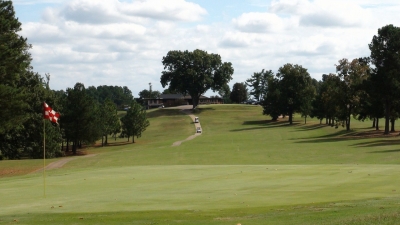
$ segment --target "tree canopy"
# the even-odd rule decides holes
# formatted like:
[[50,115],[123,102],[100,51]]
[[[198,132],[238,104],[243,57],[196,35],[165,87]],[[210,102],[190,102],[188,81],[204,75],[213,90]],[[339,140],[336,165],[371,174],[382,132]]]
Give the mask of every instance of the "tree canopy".
[[242,102],[247,100],[248,98],[247,92],[247,88],[245,83],[235,83],[232,88],[232,92],[230,94],[230,100],[235,103],[242,103]]
[[223,88],[232,78],[234,71],[231,62],[222,62],[219,54],[210,54],[205,51],[197,49],[192,52],[187,51],[169,51],[167,55],[163,57],[162,62],[164,66],[164,70],[160,79],[163,88],[169,84],[169,89],[185,95],[188,94],[192,97],[193,103],[193,109],[198,105],[200,96],[210,89],[217,91]]
[[253,88],[250,92],[250,96],[252,94],[257,101],[261,101],[264,97],[267,91],[268,85],[268,79],[272,77],[274,75],[272,71],[271,70],[265,71],[264,69],[260,72],[254,72],[254,74],[250,78],[246,80],[246,85]]
[[31,68],[30,64],[31,60],[31,56],[28,50],[32,47],[27,43],[27,39],[19,35],[18,32],[21,31],[21,24],[15,16],[15,13],[13,5],[11,1],[0,1],[0,83],[0,114],[2,119],[0,121],[0,134],[9,131],[13,128],[23,124],[29,117],[25,110],[28,110],[29,106],[25,100],[33,93],[27,92],[27,88],[23,85],[23,77],[27,75]]
[[389,134],[389,121],[392,115],[392,108],[395,100],[399,98],[400,86],[400,28],[392,25],[388,25],[378,29],[378,34],[373,36],[371,43],[369,45],[371,52],[371,61],[375,68],[374,72],[371,75],[371,80],[378,91],[375,93],[385,105],[385,134]]

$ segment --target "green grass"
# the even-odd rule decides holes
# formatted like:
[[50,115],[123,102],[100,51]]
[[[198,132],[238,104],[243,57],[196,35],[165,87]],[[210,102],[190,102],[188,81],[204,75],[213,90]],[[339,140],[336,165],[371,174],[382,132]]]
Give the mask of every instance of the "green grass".
[[40,160],[0,161],[0,170],[22,171],[13,176],[9,175],[0,178],[0,224],[222,224],[396,224],[400,219],[400,190],[399,139],[397,135],[385,136],[378,134],[373,138],[365,136],[374,133],[369,122],[352,121],[352,131],[348,132],[330,127],[311,119],[305,125],[302,118],[295,117],[296,123],[290,127],[286,121],[273,122],[261,114],[261,108],[257,106],[235,105],[200,106],[197,111],[204,134],[173,148],[172,143],[184,139],[195,132],[193,123],[189,117],[174,109],[157,109],[149,111],[150,127],[134,145],[125,140],[110,141],[110,147],[99,147],[87,149],[87,153],[98,154],[94,157],[84,158],[80,157],[68,163],[62,168],[46,171],[46,198],[43,197],[43,178],[41,173],[28,174],[29,170],[38,167]]

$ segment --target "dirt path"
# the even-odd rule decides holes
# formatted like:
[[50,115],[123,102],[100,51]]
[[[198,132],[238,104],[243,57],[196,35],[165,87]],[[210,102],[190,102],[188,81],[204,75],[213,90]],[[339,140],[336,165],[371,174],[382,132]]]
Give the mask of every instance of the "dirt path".
[[[96,156],[96,154],[88,154],[90,155],[80,156],[76,156],[64,158],[57,161],[53,162],[49,164],[45,167],[45,170],[50,170],[60,168],[64,166],[67,163],[78,158],[84,158]],[[43,172],[43,168],[36,170],[31,173]]]
[[[190,105],[188,106],[184,106],[178,107],[182,109],[182,113],[183,112],[189,116],[190,116],[191,120],[194,121],[195,117],[194,113],[193,115],[191,108],[193,107]],[[172,146],[178,146],[182,144],[183,142],[191,140],[198,136],[202,134],[203,133],[197,133],[197,132],[193,135],[190,136],[184,140],[178,141],[173,143]],[[197,131],[198,126],[199,127],[201,128],[201,126],[200,122],[198,123],[194,123],[195,127],[195,131]]]

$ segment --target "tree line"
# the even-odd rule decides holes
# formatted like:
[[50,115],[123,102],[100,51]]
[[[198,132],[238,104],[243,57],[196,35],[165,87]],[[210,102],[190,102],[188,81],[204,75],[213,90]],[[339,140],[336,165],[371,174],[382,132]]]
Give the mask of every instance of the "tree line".
[[[144,110],[133,98],[132,93],[127,87],[109,86],[104,85],[96,87],[92,86],[86,88],[82,83],[78,83],[72,88],[56,91],[49,88],[50,74],[41,75],[33,71],[31,64],[32,57],[28,50],[32,47],[26,39],[18,34],[21,29],[21,24],[15,16],[15,12],[11,1],[0,0],[0,113],[1,117],[0,124],[0,159],[43,158],[43,140],[45,132],[46,152],[46,158],[62,156],[64,152],[62,148],[65,142],[65,149],[76,153],[77,148],[85,144],[91,144],[98,140],[102,139],[102,145],[107,144],[107,136],[111,135],[129,138],[134,142],[134,136],[139,137],[149,124]],[[43,120],[43,102],[45,102],[60,114],[59,124],[53,124],[47,120]],[[129,111],[120,119],[117,110],[125,108]]]
[[350,60],[343,58],[335,65],[336,73],[323,74],[321,82],[311,78],[307,70],[300,65],[286,64],[279,68],[276,74],[269,70],[255,73],[240,87],[233,87],[232,92],[248,87],[252,87],[250,94],[260,101],[263,108],[263,114],[271,116],[274,121],[281,115],[289,117],[289,124],[293,122],[292,117],[294,113],[300,113],[303,118],[315,117],[321,120],[325,119],[327,124],[338,127],[342,126],[349,130],[351,117],[362,121],[369,119],[373,121],[372,126],[379,130],[379,119],[385,118],[384,135],[395,131],[394,125],[400,114],[400,103],[399,99],[400,87],[400,28],[392,25],[388,25],[378,29],[378,34],[373,36],[371,43],[368,45],[371,52],[370,57],[362,57]]

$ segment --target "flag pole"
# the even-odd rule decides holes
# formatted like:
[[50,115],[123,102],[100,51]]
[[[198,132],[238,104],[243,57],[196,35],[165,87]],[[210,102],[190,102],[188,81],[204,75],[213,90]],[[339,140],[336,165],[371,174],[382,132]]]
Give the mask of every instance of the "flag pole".
[[43,129],[44,133],[43,140],[43,178],[44,190],[43,195],[44,193],[44,198],[46,198],[46,185],[45,168],[45,161],[46,157],[45,156],[46,152],[45,147],[45,122],[46,122],[43,118]]

